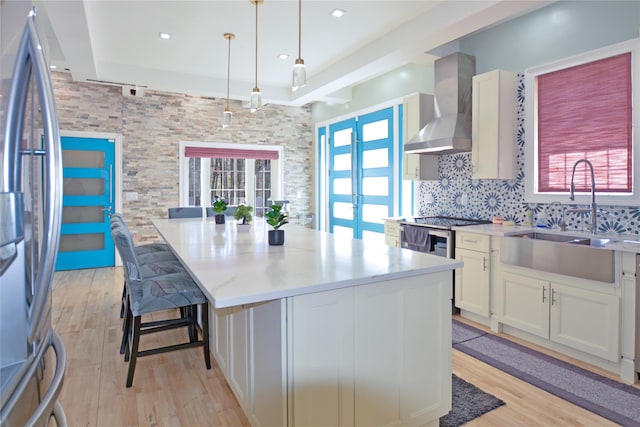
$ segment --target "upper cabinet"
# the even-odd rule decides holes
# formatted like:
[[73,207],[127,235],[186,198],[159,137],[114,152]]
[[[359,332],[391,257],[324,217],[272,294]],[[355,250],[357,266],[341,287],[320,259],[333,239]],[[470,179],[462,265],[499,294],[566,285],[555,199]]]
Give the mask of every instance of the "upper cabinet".
[[[432,95],[417,93],[403,99],[403,145],[421,130],[434,116],[434,101]],[[436,180],[439,178],[438,173],[438,156],[434,155],[418,154],[404,154],[403,167],[403,179],[408,180]]]
[[516,164],[515,155],[516,151],[517,87],[517,74],[502,70],[496,70],[473,76],[472,113],[472,179],[515,179],[516,171]]

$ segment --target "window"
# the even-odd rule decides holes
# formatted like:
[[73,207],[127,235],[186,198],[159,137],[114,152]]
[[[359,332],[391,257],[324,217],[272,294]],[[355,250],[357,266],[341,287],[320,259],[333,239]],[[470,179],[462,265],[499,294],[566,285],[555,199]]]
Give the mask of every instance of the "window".
[[272,198],[278,199],[282,193],[280,172],[283,147],[277,146],[180,142],[180,180],[180,205],[185,206],[210,206],[212,200],[217,196],[223,197],[231,207],[240,204],[252,204],[256,216],[263,216]]
[[[599,203],[616,205],[637,203],[639,191],[638,184],[638,164],[633,160],[637,152],[637,129],[633,129],[634,117],[638,117],[638,111],[632,111],[638,90],[633,88],[633,77],[638,69],[637,42],[627,42],[567,59],[554,64],[527,70],[525,79],[526,101],[525,123],[526,157],[526,201],[548,202],[557,198],[557,194],[568,194],[574,164],[581,159],[586,159],[593,163]],[[576,170],[575,179],[576,192],[583,192],[582,200],[577,201],[584,204],[590,190],[590,174],[588,168],[581,166]]]

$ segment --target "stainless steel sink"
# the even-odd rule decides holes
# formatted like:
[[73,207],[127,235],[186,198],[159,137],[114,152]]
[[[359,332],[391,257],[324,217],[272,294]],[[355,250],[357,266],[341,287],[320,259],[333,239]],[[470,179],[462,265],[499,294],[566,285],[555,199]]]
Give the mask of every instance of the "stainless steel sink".
[[611,242],[611,239],[538,232],[528,232],[503,237],[501,245],[501,263],[591,280],[611,283],[615,283],[614,264],[614,254],[613,250],[606,249],[606,244]]

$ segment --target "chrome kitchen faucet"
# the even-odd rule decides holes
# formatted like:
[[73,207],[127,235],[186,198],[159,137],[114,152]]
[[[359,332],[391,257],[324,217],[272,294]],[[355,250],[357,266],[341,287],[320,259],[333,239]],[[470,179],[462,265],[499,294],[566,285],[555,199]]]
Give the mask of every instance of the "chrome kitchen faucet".
[[570,191],[570,200],[575,200],[574,189],[575,191],[574,182],[574,177],[577,165],[583,162],[587,164],[590,168],[591,180],[591,203],[589,208],[576,208],[568,209],[567,212],[591,212],[591,218],[590,222],[591,234],[596,234],[597,230],[597,211],[595,199],[595,185],[594,170],[593,166],[591,162],[585,159],[580,159],[574,164],[571,178]]

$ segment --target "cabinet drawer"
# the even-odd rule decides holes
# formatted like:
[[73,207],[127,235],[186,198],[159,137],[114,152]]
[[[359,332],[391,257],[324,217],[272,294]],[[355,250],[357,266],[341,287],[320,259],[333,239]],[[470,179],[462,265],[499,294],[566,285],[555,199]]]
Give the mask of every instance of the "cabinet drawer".
[[399,223],[394,221],[385,221],[384,226],[384,232],[385,234],[394,235],[399,235],[400,232],[399,227]]
[[460,248],[484,252],[489,252],[490,248],[490,236],[486,235],[473,233],[457,232],[456,235],[456,243],[455,241],[456,248]]

